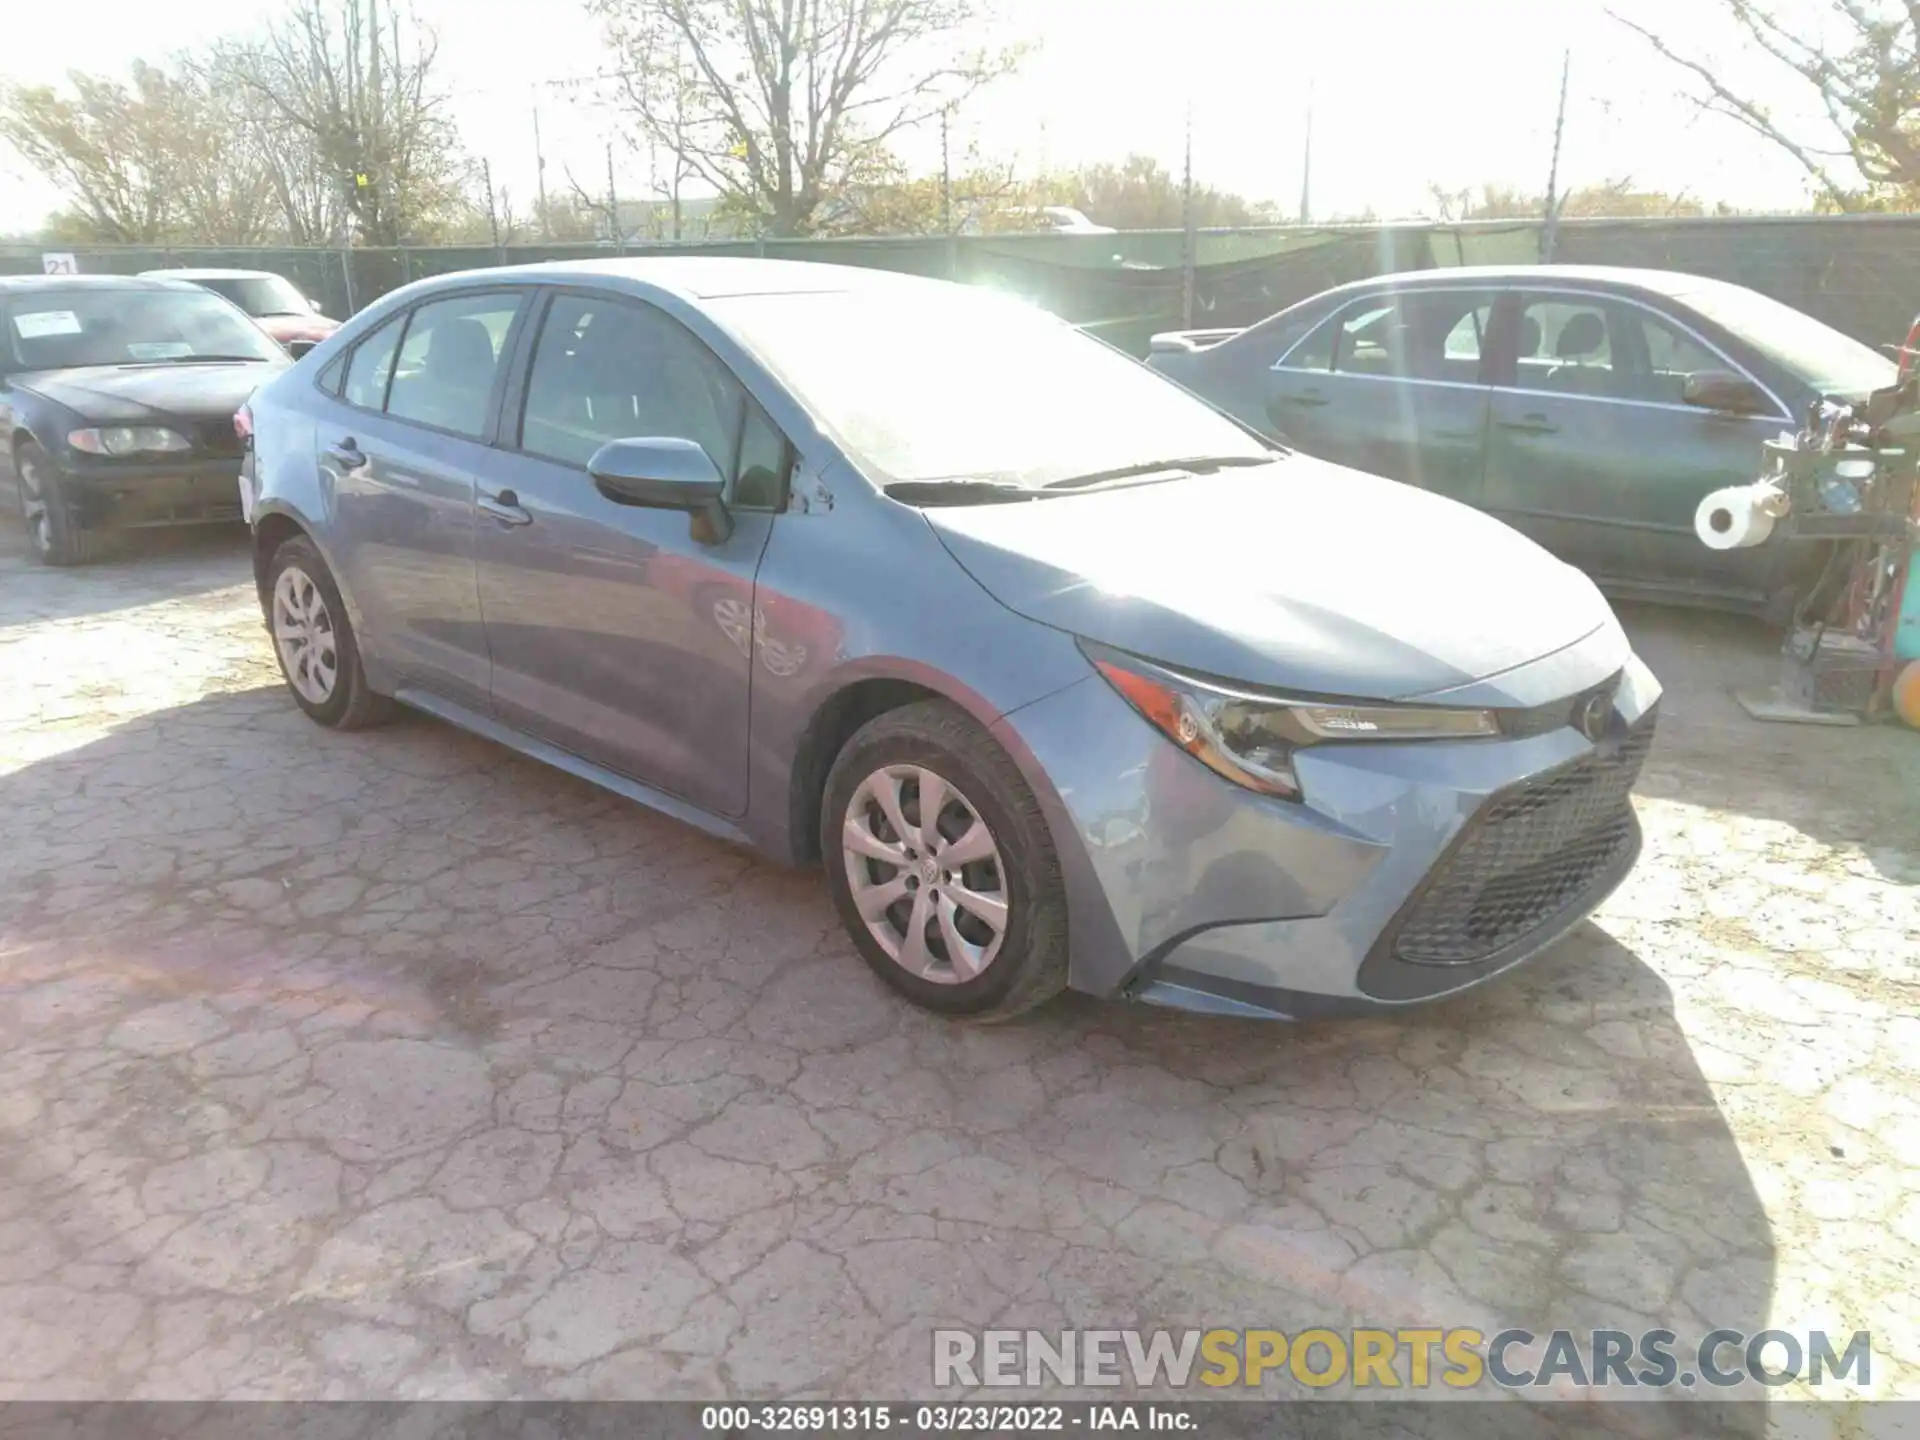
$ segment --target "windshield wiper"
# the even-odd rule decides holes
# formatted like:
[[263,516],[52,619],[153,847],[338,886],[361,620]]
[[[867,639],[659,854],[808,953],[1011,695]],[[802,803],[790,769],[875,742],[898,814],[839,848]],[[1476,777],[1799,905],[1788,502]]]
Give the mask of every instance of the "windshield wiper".
[[1067,477],[1050,482],[1041,488],[1048,490],[1072,489],[1166,472],[1182,472],[1190,474],[1206,474],[1227,468],[1267,465],[1277,459],[1278,455],[1256,456],[1236,455],[1232,456],[1202,456],[1159,460]]
[[1035,491],[1013,483],[985,480],[958,480],[954,481],[904,481],[885,485],[882,493],[904,503],[927,506],[964,505],[1038,499]]

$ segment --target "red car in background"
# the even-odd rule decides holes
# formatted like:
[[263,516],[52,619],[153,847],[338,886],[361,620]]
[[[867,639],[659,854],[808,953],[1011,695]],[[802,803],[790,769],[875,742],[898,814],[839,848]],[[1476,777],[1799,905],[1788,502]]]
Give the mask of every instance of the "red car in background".
[[148,276],[189,281],[217,293],[240,307],[296,358],[338,329],[341,323],[322,314],[317,303],[305,296],[287,279],[271,272],[209,268],[205,269],[165,269],[142,272]]

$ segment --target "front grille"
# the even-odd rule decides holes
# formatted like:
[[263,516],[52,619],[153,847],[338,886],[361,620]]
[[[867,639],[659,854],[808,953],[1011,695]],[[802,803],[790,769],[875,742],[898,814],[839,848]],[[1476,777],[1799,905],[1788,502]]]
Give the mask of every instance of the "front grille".
[[191,437],[195,449],[205,455],[222,458],[240,458],[244,453],[244,443],[230,420],[223,422],[204,422],[197,425]]
[[1590,900],[1632,850],[1637,832],[1630,796],[1654,734],[1655,714],[1651,710],[1611,746],[1494,795],[1483,805],[1409,907],[1395,933],[1394,954],[1403,961],[1431,965],[1467,964],[1486,959],[1556,921]]

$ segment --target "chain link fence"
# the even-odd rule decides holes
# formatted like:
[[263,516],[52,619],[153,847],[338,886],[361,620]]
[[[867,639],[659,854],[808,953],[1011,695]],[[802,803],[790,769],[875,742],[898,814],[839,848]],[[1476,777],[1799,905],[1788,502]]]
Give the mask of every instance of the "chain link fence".
[[[884,238],[379,249],[222,249],[191,247],[82,247],[72,250],[82,273],[132,274],[162,267],[258,268],[287,276],[332,315],[345,316],[411,280],[478,267],[626,255],[750,255],[868,266],[986,285],[1018,294],[1134,353],[1144,353],[1151,333],[1182,326],[1187,235],[1177,230],[1109,234]],[[1898,344],[1920,302],[1920,215],[1562,221],[1556,241],[1556,263],[1659,267],[1740,283],[1793,306],[1870,345]],[[1201,232],[1194,236],[1194,327],[1247,325],[1328,287],[1393,271],[1464,265],[1538,264],[1543,256],[1543,225],[1526,221],[1268,228]],[[36,273],[43,267],[40,247],[0,247],[0,273]]]

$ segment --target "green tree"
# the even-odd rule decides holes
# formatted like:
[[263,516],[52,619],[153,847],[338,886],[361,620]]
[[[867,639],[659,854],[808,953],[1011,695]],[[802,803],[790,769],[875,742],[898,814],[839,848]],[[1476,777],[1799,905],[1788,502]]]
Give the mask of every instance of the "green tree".
[[[1176,229],[1184,227],[1186,210],[1183,180],[1149,156],[1134,154],[1117,163],[1104,162],[1040,179],[1026,198],[1026,205],[1065,205],[1079,210],[1094,222],[1117,229]],[[1272,202],[1254,202],[1234,193],[1196,184],[1193,195],[1194,222],[1200,228],[1228,228],[1281,223],[1282,217]],[[1011,228],[1028,222],[1017,209],[997,218],[999,228]]]

